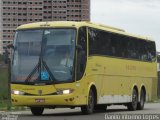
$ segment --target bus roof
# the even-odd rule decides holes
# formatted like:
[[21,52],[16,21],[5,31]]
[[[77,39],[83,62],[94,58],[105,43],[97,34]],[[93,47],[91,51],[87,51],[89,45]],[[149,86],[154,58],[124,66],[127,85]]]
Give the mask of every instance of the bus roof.
[[82,26],[86,26],[99,29],[102,30],[103,30],[114,33],[120,34],[131,37],[135,37],[141,39],[152,41],[153,41],[150,37],[146,37],[138,35],[131,34],[126,32],[122,29],[117,28],[110,26],[103,25],[101,24],[97,24],[90,22],[86,21],[82,22],[66,21],[48,21],[46,22],[42,22],[30,23],[22,25],[17,28],[17,30],[26,29],[44,28],[57,28],[57,27],[59,28],[64,27],[62,28],[67,27],[65,28],[70,27],[75,27],[77,28]]

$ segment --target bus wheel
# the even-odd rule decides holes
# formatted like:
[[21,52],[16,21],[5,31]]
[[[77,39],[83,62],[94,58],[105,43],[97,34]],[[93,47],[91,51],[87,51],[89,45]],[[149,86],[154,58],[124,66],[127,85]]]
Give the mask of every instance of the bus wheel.
[[128,110],[133,111],[135,111],[137,108],[138,98],[138,94],[136,90],[137,89],[133,89],[132,96],[132,102],[127,105],[128,109]]
[[92,89],[91,89],[88,96],[88,105],[82,106],[81,105],[81,110],[83,114],[89,114],[93,113],[94,109],[95,101],[95,96]]
[[44,108],[42,107],[30,107],[32,114],[37,116],[42,115],[42,114],[44,110]]
[[145,93],[143,89],[141,91],[140,98],[140,102],[138,102],[137,109],[138,110],[143,110],[144,108],[145,97]]
[[93,108],[98,111],[104,111],[104,113],[107,109],[107,105],[97,105]]

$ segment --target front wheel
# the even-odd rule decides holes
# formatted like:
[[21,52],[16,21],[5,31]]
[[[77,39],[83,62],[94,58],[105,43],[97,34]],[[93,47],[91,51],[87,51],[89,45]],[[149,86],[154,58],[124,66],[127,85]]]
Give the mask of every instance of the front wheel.
[[44,110],[44,108],[42,107],[30,107],[32,114],[37,116],[42,115],[42,114]]
[[107,111],[107,105],[97,105],[93,108],[97,111],[103,111],[103,112]]
[[128,110],[133,111],[135,111],[137,108],[138,98],[138,94],[136,90],[137,89],[133,89],[132,96],[132,101],[127,105],[128,109]]
[[88,96],[88,104],[84,106],[81,106],[81,110],[83,114],[89,114],[93,113],[94,109],[95,101],[95,96],[92,89],[91,89]]

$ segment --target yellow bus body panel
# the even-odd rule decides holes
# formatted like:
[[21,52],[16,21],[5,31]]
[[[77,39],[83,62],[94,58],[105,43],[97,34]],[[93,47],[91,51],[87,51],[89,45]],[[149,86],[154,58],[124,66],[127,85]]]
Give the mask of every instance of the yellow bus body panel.
[[[146,90],[146,100],[149,101],[155,100],[157,96],[157,66],[156,62],[145,62],[126,59],[117,58],[105,56],[88,56],[86,68],[84,75],[81,80],[70,83],[61,84],[45,85],[40,86],[32,85],[11,84],[11,90],[16,90],[24,92],[30,95],[15,95],[11,94],[12,99],[12,103],[15,105],[38,106],[52,106],[56,105],[69,106],[79,106],[87,104],[87,97],[91,86],[95,86],[97,93],[97,104],[101,104],[124,103],[131,102],[131,97],[132,91],[135,86],[138,88],[138,92],[139,94],[143,85]],[[17,28],[17,30],[25,29],[44,28],[48,28],[71,27],[78,28],[84,26],[93,27],[99,29],[129,36],[136,37],[141,39],[148,40],[148,38],[134,35],[127,33],[122,30],[119,30],[115,28],[101,26],[101,25],[94,24],[87,22],[39,22],[41,23],[36,23],[23,25]],[[71,94],[65,95],[60,95],[52,94],[57,92],[58,89],[69,89],[67,88],[75,90]],[[43,102],[36,102],[37,99],[43,99]],[[42,91],[41,95],[39,95],[39,91]]]
[[[62,105],[66,106],[70,105],[73,106],[82,105],[86,104],[86,100],[84,99],[87,97],[82,96],[83,94],[81,88],[76,88],[76,83],[67,83],[69,84],[65,84],[49,85],[42,86],[26,85],[20,85],[12,84],[11,87],[12,90],[18,90],[30,94],[28,95],[11,95],[12,99],[12,103],[15,105],[28,105],[26,106],[35,105]],[[73,93],[66,95],[58,95],[56,94],[57,90],[62,88],[65,89],[72,88],[74,90]],[[37,104],[36,99],[42,99],[45,101],[41,103],[38,103]],[[38,92],[40,89],[42,92],[42,94],[40,96]],[[56,93],[55,94],[52,95],[52,93]]]

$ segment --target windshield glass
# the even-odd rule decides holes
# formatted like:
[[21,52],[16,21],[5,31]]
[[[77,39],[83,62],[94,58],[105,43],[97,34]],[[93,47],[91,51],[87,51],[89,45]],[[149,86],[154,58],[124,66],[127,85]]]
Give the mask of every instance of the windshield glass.
[[[23,31],[19,31],[16,33],[14,49],[14,53],[12,65],[12,81],[23,82],[38,63],[39,59],[40,52],[41,50],[41,46],[43,31],[41,30],[25,30]],[[35,76],[36,78],[36,75]]]
[[49,82],[47,81],[54,82],[65,82],[72,81],[73,79],[73,67],[74,63],[75,45],[76,32],[75,29],[44,29],[42,30],[22,30],[17,32],[16,35],[14,43],[14,49],[12,67],[12,82]]

